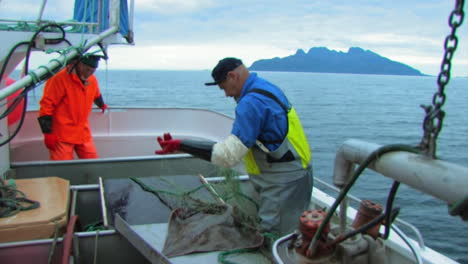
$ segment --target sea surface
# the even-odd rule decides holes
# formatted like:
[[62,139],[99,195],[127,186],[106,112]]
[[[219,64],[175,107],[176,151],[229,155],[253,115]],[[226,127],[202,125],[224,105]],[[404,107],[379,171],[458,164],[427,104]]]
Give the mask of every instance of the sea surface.
[[[259,76],[263,77],[281,87],[299,114],[313,152],[314,176],[331,184],[335,154],[337,150],[346,139],[355,138],[383,145],[388,144],[401,144],[418,145],[423,134],[422,125],[424,114],[421,104],[431,105],[434,94],[438,89],[435,77],[424,77],[342,74],[266,72],[258,72]],[[235,105],[234,99],[224,97],[224,92],[213,86],[204,86],[203,83],[211,80],[210,71],[131,71],[101,70],[96,73],[106,102],[110,106],[194,107],[211,109],[233,117]],[[423,234],[426,245],[462,263],[468,263],[468,222],[464,222],[458,217],[450,216],[445,203],[404,185],[398,191],[394,205],[401,208],[399,217],[415,225]],[[437,154],[440,159],[468,167],[468,78],[452,78],[445,89],[446,99],[443,109],[447,112],[437,144]],[[391,180],[375,173],[366,171],[357,181],[350,193],[362,199],[370,199],[384,205],[392,184]],[[29,104],[31,108],[36,108],[43,89],[40,87],[31,93]],[[468,192],[468,181],[465,186]]]

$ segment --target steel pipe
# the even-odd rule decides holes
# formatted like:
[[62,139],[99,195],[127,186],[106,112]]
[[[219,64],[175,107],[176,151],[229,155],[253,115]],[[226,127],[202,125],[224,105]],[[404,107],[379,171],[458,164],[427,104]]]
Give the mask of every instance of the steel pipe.
[[[369,165],[369,168],[385,176],[393,179],[446,202],[452,204],[462,199],[468,195],[468,168],[463,167],[455,164],[439,160],[435,160],[425,156],[402,151],[388,153],[383,155]],[[354,139],[350,139],[345,141],[336,154],[333,181],[336,186],[341,187],[347,182],[355,164],[361,164],[370,154],[381,146],[377,144]]]

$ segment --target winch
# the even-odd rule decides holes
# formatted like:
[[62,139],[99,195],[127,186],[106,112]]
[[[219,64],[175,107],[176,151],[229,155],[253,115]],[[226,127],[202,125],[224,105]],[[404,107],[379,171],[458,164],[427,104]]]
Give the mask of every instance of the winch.
[[346,233],[340,235],[338,225],[334,224],[326,223],[317,240],[316,249],[312,252],[310,249],[312,241],[321,224],[324,222],[327,213],[322,210],[309,210],[304,212],[299,218],[298,231],[293,235],[288,247],[289,253],[283,255],[288,257],[283,259],[284,263],[347,263],[351,264],[382,263],[386,263],[385,258],[385,248],[379,234],[380,222],[369,227],[369,223],[382,215],[383,210],[381,205],[366,199],[361,204],[352,225]]

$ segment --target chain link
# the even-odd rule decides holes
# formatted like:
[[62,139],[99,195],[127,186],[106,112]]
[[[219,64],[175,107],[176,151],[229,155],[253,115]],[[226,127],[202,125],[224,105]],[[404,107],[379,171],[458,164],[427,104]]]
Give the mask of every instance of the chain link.
[[445,91],[445,87],[448,83],[450,79],[451,66],[451,62],[458,44],[458,38],[456,35],[457,28],[463,23],[464,17],[464,13],[463,9],[464,5],[464,0],[457,0],[454,9],[450,14],[448,23],[451,29],[451,33],[445,38],[444,45],[444,50],[445,50],[441,65],[440,72],[437,79],[438,90],[434,95],[432,99],[432,105],[429,106],[425,105],[420,105],[425,111],[425,115],[423,123],[423,136],[419,145],[419,147],[425,155],[436,158],[436,144],[437,138],[442,128],[445,113],[442,109],[446,99]]

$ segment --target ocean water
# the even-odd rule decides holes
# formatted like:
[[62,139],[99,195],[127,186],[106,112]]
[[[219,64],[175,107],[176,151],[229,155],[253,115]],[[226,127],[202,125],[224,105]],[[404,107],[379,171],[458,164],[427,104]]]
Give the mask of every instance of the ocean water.
[[[313,153],[314,176],[331,184],[335,153],[345,140],[355,138],[383,145],[396,143],[414,145],[418,144],[423,134],[422,125],[424,114],[420,104],[431,104],[433,95],[437,90],[436,77],[423,77],[309,73],[258,72],[259,76],[266,78],[283,89],[298,113],[308,137]],[[203,83],[211,80],[209,71],[111,71],[99,70],[97,74],[106,103],[111,106],[193,107],[210,109],[233,117],[235,105],[233,99],[224,97],[224,92],[213,86],[205,87]],[[413,224],[422,232],[426,245],[462,263],[468,263],[468,222],[464,222],[458,217],[449,216],[446,203],[401,184],[394,205],[401,208],[399,217]],[[468,78],[452,78],[446,89],[446,101],[443,108],[446,112],[442,130],[438,140],[437,154],[440,159],[468,167]],[[362,199],[369,199],[384,204],[392,184],[391,180],[367,170],[357,181],[350,193]],[[30,94],[30,108],[37,108],[37,103],[42,93],[42,88],[40,87]]]

